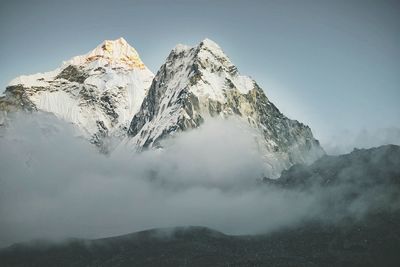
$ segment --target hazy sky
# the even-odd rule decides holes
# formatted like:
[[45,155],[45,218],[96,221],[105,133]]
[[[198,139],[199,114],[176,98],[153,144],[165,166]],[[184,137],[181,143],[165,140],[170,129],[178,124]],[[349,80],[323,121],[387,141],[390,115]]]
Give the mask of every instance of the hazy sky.
[[237,66],[242,74],[250,75],[263,87],[267,95],[284,114],[310,125],[317,138],[325,138],[335,132],[346,130],[355,131],[400,125],[400,2],[379,0],[341,1],[314,1],[302,0],[284,1],[172,0],[130,1],[126,0],[68,1],[44,0],[1,0],[0,5],[0,74],[0,85],[2,89],[15,76],[51,70],[59,66],[62,61],[91,50],[105,39],[114,39],[122,36],[137,49],[146,65],[155,73],[177,42],[194,45],[207,37],[217,42]]

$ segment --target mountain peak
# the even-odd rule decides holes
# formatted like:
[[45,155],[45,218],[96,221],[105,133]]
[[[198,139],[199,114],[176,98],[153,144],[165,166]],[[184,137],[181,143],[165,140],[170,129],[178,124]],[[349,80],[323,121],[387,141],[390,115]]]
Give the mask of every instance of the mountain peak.
[[194,46],[190,46],[179,44],[174,48],[168,57],[165,66],[163,66],[173,71],[175,82],[179,81],[179,86],[170,87],[172,91],[179,90],[187,85],[191,88],[191,92],[200,97],[204,97],[224,102],[226,98],[225,93],[226,90],[236,90],[244,94],[255,88],[255,84],[250,77],[240,75],[235,65],[231,62],[229,58],[223,51],[219,45],[210,39],[206,38]]
[[210,39],[206,38],[199,43],[198,47],[199,51],[207,51],[211,53],[215,57],[228,59],[227,55],[224,52],[220,46],[215,42]]
[[215,42],[210,39],[206,38],[201,41],[201,42],[194,46],[190,46],[183,44],[179,44],[174,47],[171,53],[178,54],[182,52],[185,53],[189,54],[192,49],[198,57],[202,52],[209,52],[216,56],[224,58],[228,58],[227,57],[220,46]]
[[125,47],[129,47],[133,49],[133,47],[130,47],[130,46],[127,42],[123,37],[121,37],[115,40],[106,40],[101,44],[101,48],[105,51],[112,53],[115,47],[123,48]]
[[207,48],[211,50],[222,50],[220,46],[215,42],[212,40],[208,38],[206,38],[200,42],[199,47],[202,48]]
[[199,44],[196,48],[196,58],[201,61],[203,66],[213,67],[217,69],[221,67],[232,74],[236,73],[236,68],[229,58],[218,44],[207,38],[202,41]]
[[53,114],[59,118],[76,125],[81,134],[105,152],[110,146],[109,137],[121,138],[125,133],[125,129],[132,117],[139,109],[154,76],[152,72],[144,65],[135,49],[129,45],[123,37],[115,40],[105,40],[94,49],[86,54],[75,57],[65,62],[57,69],[47,72],[20,76],[12,80],[6,90],[6,97],[0,97],[0,125],[2,120],[2,105],[7,107],[16,107],[16,109],[44,111]]
[[249,131],[253,136],[259,151],[266,158],[265,172],[268,177],[278,177],[281,171],[296,163],[308,163],[319,157],[324,153],[308,127],[296,121],[291,120],[286,117],[270,102],[263,91],[254,80],[247,76],[241,75],[235,66],[223,51],[220,46],[210,39],[205,39],[197,45],[191,47],[180,45],[175,47],[157,73],[138,113],[133,117],[128,132],[129,137],[128,144],[139,150],[151,147],[159,147],[163,139],[174,135],[178,132],[196,128],[213,117],[231,118],[242,122],[249,127]]
[[68,61],[63,64],[74,65],[92,64],[93,62],[100,63],[94,65],[109,65],[117,67],[124,67],[130,69],[136,69],[134,68],[142,69],[146,68],[144,64],[140,58],[136,50],[131,46],[128,43],[125,39],[121,37],[115,40],[106,40],[99,45],[95,49],[84,55],[75,57],[69,61]]

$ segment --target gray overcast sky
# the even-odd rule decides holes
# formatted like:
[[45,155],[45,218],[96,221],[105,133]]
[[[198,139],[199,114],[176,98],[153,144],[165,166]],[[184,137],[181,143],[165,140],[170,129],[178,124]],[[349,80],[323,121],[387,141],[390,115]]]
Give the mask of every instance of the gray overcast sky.
[[146,65],[155,73],[177,42],[193,45],[207,37],[217,41],[243,74],[250,75],[263,87],[269,97],[284,114],[310,125],[318,138],[324,138],[334,132],[345,130],[357,131],[364,128],[371,129],[382,127],[400,126],[400,1],[375,0],[315,1],[306,0],[258,1],[198,0],[194,1],[172,0],[145,1],[111,0],[84,1],[30,0],[1,0],[0,5],[0,74],[0,86],[4,89],[7,83],[16,76],[51,70],[59,66],[62,61],[91,50],[105,39],[114,39],[122,36],[137,49]]

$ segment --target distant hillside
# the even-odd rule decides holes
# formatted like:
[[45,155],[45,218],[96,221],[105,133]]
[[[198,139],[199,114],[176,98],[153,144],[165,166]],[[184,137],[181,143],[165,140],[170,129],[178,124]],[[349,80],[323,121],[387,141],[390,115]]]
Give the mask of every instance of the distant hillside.
[[93,240],[73,240],[60,244],[53,244],[41,242],[15,245],[0,251],[0,261],[3,266],[154,266],[397,266],[400,262],[400,230],[398,226],[400,219],[400,212],[395,214],[379,214],[356,224],[346,224],[329,227],[317,224],[311,224],[299,228],[277,232],[269,235],[249,236],[230,236],[205,228],[195,227],[153,230],[117,237]]

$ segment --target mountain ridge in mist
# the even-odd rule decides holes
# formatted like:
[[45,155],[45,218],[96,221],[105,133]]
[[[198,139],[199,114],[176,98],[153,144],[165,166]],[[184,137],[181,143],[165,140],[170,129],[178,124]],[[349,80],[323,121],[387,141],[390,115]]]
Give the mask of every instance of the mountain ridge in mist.
[[209,39],[205,39],[193,47],[178,45],[173,49],[155,76],[148,69],[141,60],[137,51],[122,38],[115,40],[107,40],[88,53],[65,61],[62,66],[53,71],[15,78],[6,89],[5,95],[0,97],[0,125],[10,123],[9,113],[16,110],[48,112],[65,121],[76,125],[81,135],[100,148],[102,152],[110,153],[117,147],[131,147],[133,151],[160,147],[162,140],[175,136],[178,132],[199,128],[204,122],[213,118],[223,118],[234,121],[241,121],[251,130],[248,134],[253,135],[258,147],[266,162],[265,168],[269,177],[278,177],[281,171],[297,163],[310,163],[324,154],[323,149],[313,135],[309,127],[295,120],[291,120],[282,114],[253,79],[240,73],[219,45]]

